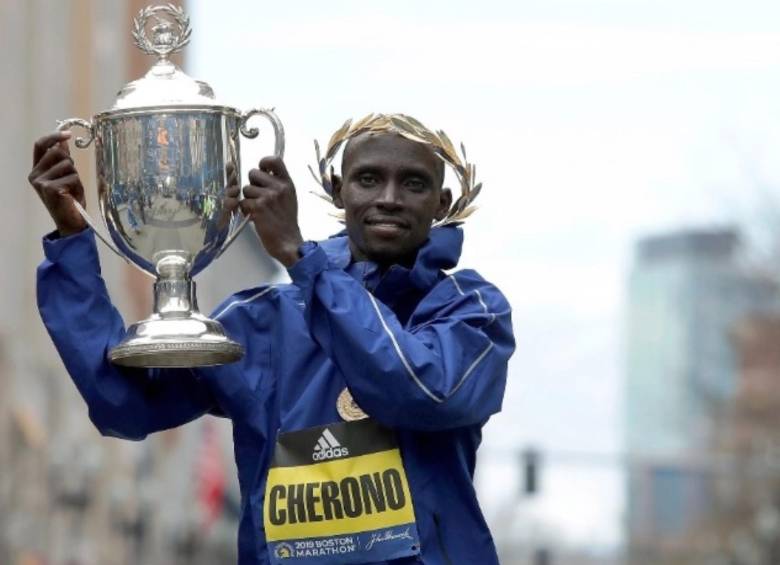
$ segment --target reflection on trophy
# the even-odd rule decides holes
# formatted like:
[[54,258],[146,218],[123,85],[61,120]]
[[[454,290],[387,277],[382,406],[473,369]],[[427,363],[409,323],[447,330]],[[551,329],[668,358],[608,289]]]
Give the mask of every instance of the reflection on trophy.
[[[251,139],[258,135],[257,128],[247,129],[248,118],[258,114],[269,119],[275,131],[275,153],[281,157],[284,147],[283,126],[272,110],[253,109],[243,113],[218,103],[210,86],[186,75],[167,58],[190,42],[189,20],[180,9],[170,5],[145,7],[134,20],[133,37],[138,48],[158,59],[145,76],[122,87],[112,108],[94,116],[91,122],[73,118],[58,123],[59,130],[79,126],[88,130],[88,136],[76,138],[76,147],[85,148],[94,140],[95,146],[99,210],[111,239],[101,236],[92,218],[76,203],[82,215],[104,243],[129,262],[154,277],[154,314],[130,327],[124,340],[109,352],[110,361],[121,365],[147,367],[191,367],[229,363],[242,358],[243,348],[226,336],[221,324],[198,313],[193,277],[224,252],[249,220],[224,208],[227,186],[237,186],[240,170],[239,133]],[[151,24],[151,39],[147,35],[147,24]]]

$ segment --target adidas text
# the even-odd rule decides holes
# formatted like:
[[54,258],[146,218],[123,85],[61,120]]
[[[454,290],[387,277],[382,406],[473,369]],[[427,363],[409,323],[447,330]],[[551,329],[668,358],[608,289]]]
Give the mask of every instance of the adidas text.
[[348,456],[349,454],[348,448],[342,446],[331,432],[326,428],[318,440],[313,452],[312,457],[313,461],[320,461]]

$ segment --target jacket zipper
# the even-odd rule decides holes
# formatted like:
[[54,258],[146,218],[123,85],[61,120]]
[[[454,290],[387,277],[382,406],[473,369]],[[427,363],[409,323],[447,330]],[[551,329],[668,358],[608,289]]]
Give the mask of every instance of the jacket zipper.
[[437,540],[440,546],[442,554],[447,565],[454,565],[449,556],[443,539],[438,515],[434,513],[432,516],[435,527],[436,534]]

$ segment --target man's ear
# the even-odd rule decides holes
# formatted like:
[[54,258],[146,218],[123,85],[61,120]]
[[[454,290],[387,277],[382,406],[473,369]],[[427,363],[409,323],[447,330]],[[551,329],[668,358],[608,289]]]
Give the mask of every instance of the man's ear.
[[443,188],[440,192],[439,203],[434,217],[437,221],[445,218],[451,206],[452,202],[452,191],[448,188]]
[[332,192],[331,196],[334,204],[338,209],[344,209],[343,201],[341,195],[341,190],[343,186],[343,182],[341,176],[337,174],[331,174],[332,184]]

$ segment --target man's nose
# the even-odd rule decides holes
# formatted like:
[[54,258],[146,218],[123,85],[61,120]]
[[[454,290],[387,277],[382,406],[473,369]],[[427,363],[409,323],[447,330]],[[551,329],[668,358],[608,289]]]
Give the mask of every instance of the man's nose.
[[401,187],[393,181],[388,181],[383,187],[377,198],[376,204],[388,208],[400,208],[403,204]]

